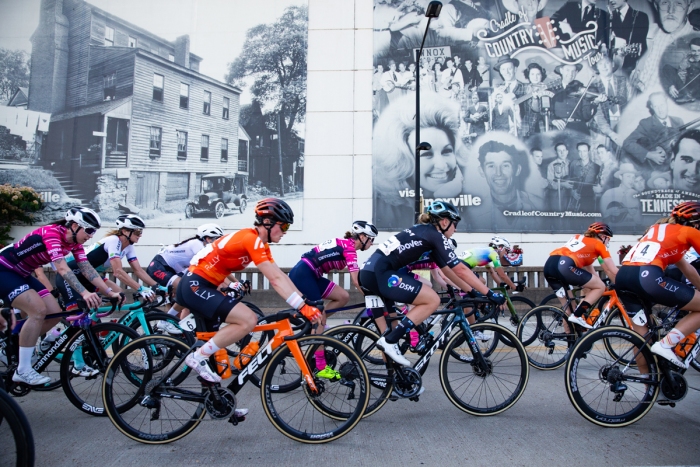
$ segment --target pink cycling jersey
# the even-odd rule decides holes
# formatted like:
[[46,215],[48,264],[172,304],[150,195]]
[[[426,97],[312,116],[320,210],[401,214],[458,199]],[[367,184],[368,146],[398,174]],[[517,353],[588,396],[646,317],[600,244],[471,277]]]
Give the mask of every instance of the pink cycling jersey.
[[354,240],[336,238],[324,242],[318,245],[308,252],[302,255],[301,260],[311,267],[315,272],[318,277],[331,271],[336,270],[344,270],[347,266],[348,272],[355,272],[359,271],[356,251],[354,245]]
[[0,265],[25,277],[30,275],[35,269],[57,260],[63,259],[67,255],[72,253],[77,262],[86,262],[87,258],[82,245],[74,243],[68,243],[64,240],[67,227],[55,224],[51,224],[32,231],[19,241],[0,252]]

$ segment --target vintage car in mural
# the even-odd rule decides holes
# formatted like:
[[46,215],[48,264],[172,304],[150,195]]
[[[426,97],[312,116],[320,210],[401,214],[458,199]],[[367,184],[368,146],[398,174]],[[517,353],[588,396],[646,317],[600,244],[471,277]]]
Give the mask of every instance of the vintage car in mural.
[[185,209],[186,218],[191,218],[198,214],[202,214],[206,217],[212,217],[221,218],[228,212],[233,212],[237,211],[243,213],[247,205],[247,188],[245,176],[238,174],[230,174],[216,173],[202,176],[201,183],[201,193],[197,196],[195,200],[188,202]]

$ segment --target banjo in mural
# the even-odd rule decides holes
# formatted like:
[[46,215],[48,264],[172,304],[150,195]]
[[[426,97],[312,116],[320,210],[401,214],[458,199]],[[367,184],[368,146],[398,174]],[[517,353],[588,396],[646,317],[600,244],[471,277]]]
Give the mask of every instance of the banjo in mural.
[[700,11],[691,0],[678,0],[671,9],[663,0],[498,0],[490,1],[454,0],[444,4],[439,17],[431,21],[420,62],[414,60],[426,28],[425,10],[429,0],[375,0],[374,64],[376,80],[395,74],[403,83],[409,80],[395,70],[415,70],[412,77],[421,81],[421,139],[431,144],[431,150],[421,152],[420,173],[414,174],[415,90],[375,86],[373,155],[374,221],[379,228],[396,229],[413,220],[415,176],[419,177],[424,202],[440,199],[453,203],[463,214],[459,229],[470,232],[578,232],[594,219],[608,222],[617,233],[637,234],[680,202],[700,199],[700,31]]

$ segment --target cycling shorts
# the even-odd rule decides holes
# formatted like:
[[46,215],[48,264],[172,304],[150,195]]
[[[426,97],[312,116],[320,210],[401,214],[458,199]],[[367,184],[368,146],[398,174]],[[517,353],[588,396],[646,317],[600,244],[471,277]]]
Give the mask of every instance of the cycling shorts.
[[31,289],[35,290],[43,298],[50,293],[40,281],[31,275],[24,277],[19,274],[0,265],[0,299],[4,302],[4,306],[11,306],[13,301],[21,294]]
[[160,285],[164,287],[169,287],[178,275],[175,270],[168,265],[161,255],[156,255],[150,263],[147,269],[147,274]]
[[416,279],[414,274],[403,270],[399,270],[391,269],[389,262],[380,260],[360,270],[359,277],[359,283],[371,293],[396,302],[411,304],[414,302],[423,285],[421,281]]
[[550,286],[555,291],[568,285],[573,286],[582,286],[589,282],[592,278],[592,274],[584,269],[577,267],[574,260],[568,256],[552,255],[547,260],[544,267],[544,275]]
[[304,261],[300,261],[289,271],[289,277],[300,292],[308,299],[317,301],[327,297],[330,294],[337,284],[322,276],[318,277],[313,269]]
[[665,276],[661,267],[654,265],[644,266],[622,265],[619,270],[615,280],[616,289],[633,293],[653,304],[660,304],[671,307],[676,306],[683,307],[689,303],[694,296],[695,290],[683,282]]
[[180,305],[190,309],[191,312],[205,321],[206,329],[209,332],[218,329],[219,325],[225,321],[229,313],[241,300],[229,296],[217,290],[217,286],[208,281],[202,277],[192,272],[187,271],[177,287],[176,302]]

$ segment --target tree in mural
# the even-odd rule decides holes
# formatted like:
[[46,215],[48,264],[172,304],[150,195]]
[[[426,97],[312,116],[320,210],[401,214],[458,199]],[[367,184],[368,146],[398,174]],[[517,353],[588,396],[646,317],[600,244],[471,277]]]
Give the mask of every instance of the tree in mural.
[[9,50],[4,48],[0,48],[0,99],[9,99],[18,87],[29,87],[29,66],[27,54],[23,51],[19,50]]
[[278,112],[281,116],[281,135],[283,139],[289,140],[294,124],[302,121],[305,115],[306,99],[308,7],[304,6],[292,6],[287,8],[279,19],[275,23],[259,25],[248,30],[241,55],[230,64],[226,80],[230,84],[242,86],[245,79],[252,78],[253,83],[250,89],[256,101],[266,108],[273,107],[274,121]]

